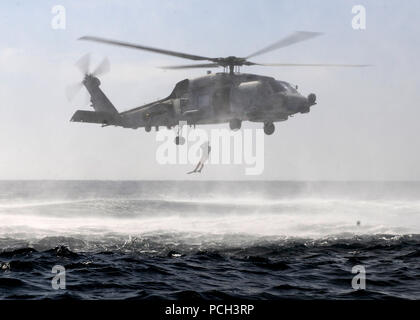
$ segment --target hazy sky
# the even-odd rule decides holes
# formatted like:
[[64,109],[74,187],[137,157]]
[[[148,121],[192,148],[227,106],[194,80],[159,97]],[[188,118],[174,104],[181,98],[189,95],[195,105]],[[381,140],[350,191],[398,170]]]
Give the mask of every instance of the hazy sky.
[[[419,31],[420,1],[372,0],[348,1],[325,0],[277,1],[99,1],[2,1],[0,5],[0,179],[274,179],[309,180],[418,180],[420,176],[419,124],[420,114],[420,81],[418,76],[420,49]],[[72,103],[65,98],[65,87],[80,80],[82,76],[73,64],[84,54],[91,51],[94,65],[107,55],[111,62],[111,72],[101,78],[103,90],[119,110],[124,110],[168,95],[177,81],[205,74],[206,70],[162,71],[155,66],[191,63],[187,60],[76,40],[82,35],[97,35],[206,56],[247,55],[297,30],[319,31],[326,33],[321,37],[260,56],[256,62],[344,63],[371,63],[373,67],[365,69],[321,69],[248,67],[241,71],[270,76],[296,84],[304,95],[313,92],[317,94],[318,103],[309,114],[297,115],[288,121],[277,124],[275,134],[265,138],[265,170],[261,176],[246,176],[242,165],[208,165],[201,175],[187,176],[185,172],[192,169],[192,165],[158,165],[155,156],[157,145],[154,132],[147,134],[144,129],[134,130],[68,122],[76,109],[87,109],[83,91]],[[367,11],[367,29],[360,32],[352,29],[352,5],[363,4]],[[52,30],[51,25],[53,5],[63,5],[66,9],[67,26],[65,30]],[[261,127],[246,122],[244,128]]]

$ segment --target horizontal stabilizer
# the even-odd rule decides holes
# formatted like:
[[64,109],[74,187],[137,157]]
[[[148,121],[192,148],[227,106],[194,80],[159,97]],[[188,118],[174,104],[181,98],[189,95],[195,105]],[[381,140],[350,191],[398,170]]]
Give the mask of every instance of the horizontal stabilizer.
[[109,125],[116,124],[117,120],[112,114],[105,112],[97,112],[91,111],[79,110],[75,112],[70,121],[75,122],[96,123],[100,124]]

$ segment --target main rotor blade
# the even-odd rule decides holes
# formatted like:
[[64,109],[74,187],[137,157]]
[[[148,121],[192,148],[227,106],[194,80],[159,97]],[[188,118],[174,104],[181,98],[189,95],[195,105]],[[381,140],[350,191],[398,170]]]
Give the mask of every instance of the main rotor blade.
[[89,53],[83,56],[77,61],[75,65],[77,66],[82,73],[84,75],[89,73],[90,63],[90,55]]
[[178,52],[161,49],[157,48],[149,47],[131,43],[102,38],[98,37],[88,36],[85,36],[78,39],[81,40],[85,40],[114,45],[122,46],[130,48],[143,50],[173,56],[193,60],[208,60],[213,61],[214,59],[212,58],[194,55]]
[[97,67],[93,72],[92,75],[97,76],[107,73],[110,71],[110,63],[108,59],[109,58],[104,58],[104,59]]
[[308,64],[288,63],[252,63],[251,61],[251,65],[268,66],[292,67],[368,67],[372,65],[358,64]]
[[312,38],[322,35],[322,33],[317,32],[297,31],[287,37],[280,40],[275,43],[260,50],[246,57],[246,59],[272,51],[281,48],[289,46],[296,43],[311,39]]
[[163,66],[158,68],[165,69],[170,69],[174,70],[175,69],[183,69],[202,68],[212,68],[219,67],[219,64],[215,63],[210,63],[206,64],[202,64],[188,65],[170,66]]

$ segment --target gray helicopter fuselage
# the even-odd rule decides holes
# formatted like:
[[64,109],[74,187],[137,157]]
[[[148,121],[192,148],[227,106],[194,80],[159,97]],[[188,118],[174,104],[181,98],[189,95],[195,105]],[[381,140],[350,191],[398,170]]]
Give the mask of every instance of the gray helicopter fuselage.
[[215,124],[228,122],[233,120],[261,122],[273,122],[287,120],[290,115],[309,112],[310,106],[315,105],[315,96],[304,97],[293,87],[289,83],[269,77],[252,74],[241,74],[215,73],[192,79],[186,79],[178,82],[171,94],[167,98],[136,108],[120,113],[119,125],[131,128],[159,126],[171,127],[177,125],[180,121],[184,121],[191,125],[202,124]]
[[[241,67],[248,66],[307,67],[365,67],[369,65],[359,64],[291,63],[259,63],[252,60],[257,56],[320,36],[320,32],[297,31],[272,44],[245,56],[210,57],[153,47],[117,40],[93,36],[82,36],[80,40],[89,41],[161,54],[196,61],[192,64],[160,67],[164,69],[217,68],[222,67],[229,72],[210,74],[194,79],[186,79],[178,82],[170,95],[163,99],[124,112],[118,113],[115,107],[99,88],[100,82],[97,76],[110,68],[106,58],[91,74],[89,70],[89,59],[83,57],[77,64],[85,76],[83,82],[91,96],[91,105],[95,111],[77,110],[70,120],[76,122],[97,123],[105,126],[112,125],[135,129],[143,126],[148,133],[154,126],[157,130],[161,125],[170,128],[182,122],[191,125],[229,123],[230,130],[239,130],[243,121],[263,122],[264,134],[273,135],[275,128],[274,122],[287,120],[293,114],[309,112],[311,107],[316,104],[316,96],[312,93],[305,97],[287,82],[277,80],[271,77],[236,72]],[[176,139],[177,145],[181,140]]]

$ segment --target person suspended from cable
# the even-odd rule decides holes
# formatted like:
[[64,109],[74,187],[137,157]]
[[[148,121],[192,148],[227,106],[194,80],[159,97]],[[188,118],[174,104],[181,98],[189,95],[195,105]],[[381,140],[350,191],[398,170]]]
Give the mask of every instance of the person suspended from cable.
[[204,166],[204,163],[208,160],[211,149],[210,143],[207,141],[200,146],[201,152],[201,158],[200,160],[193,171],[188,172],[187,174],[197,173],[201,173],[202,170]]

